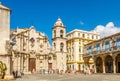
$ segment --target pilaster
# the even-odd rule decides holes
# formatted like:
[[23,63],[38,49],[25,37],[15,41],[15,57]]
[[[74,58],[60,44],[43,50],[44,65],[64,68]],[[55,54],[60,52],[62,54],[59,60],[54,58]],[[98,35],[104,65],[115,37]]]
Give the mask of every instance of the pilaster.
[[103,65],[103,73],[106,73],[105,68],[105,57],[103,55],[102,59]]
[[113,52],[112,54],[113,62],[113,73],[116,73],[116,56]]

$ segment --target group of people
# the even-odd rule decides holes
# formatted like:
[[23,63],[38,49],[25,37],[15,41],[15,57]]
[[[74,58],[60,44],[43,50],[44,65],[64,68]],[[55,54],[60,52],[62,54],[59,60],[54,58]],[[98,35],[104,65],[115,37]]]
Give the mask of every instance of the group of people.
[[[93,73],[93,70],[88,68],[87,68],[82,71],[74,69],[74,71],[70,70],[66,70],[65,74],[66,73],[76,73],[74,74],[80,73],[84,73],[85,75],[88,74],[89,74],[89,75]],[[47,70],[43,69],[39,71],[41,72],[39,73],[44,74],[63,74],[63,70],[55,69],[57,70],[49,69]],[[21,78],[23,74],[19,71],[14,71],[12,72],[14,77],[15,78]],[[33,73],[33,72],[32,71],[32,73]]]
[[15,79],[16,78],[21,78],[22,77],[22,73],[19,71],[13,71],[12,73]]
[[45,69],[41,69],[40,72],[40,74],[62,74],[63,72],[63,70],[55,69],[47,69],[49,70]]
[[88,68],[87,68],[83,70],[79,70],[73,69],[75,70],[70,70],[70,69],[65,72],[67,73],[71,73],[78,74],[76,73],[86,74],[84,75],[89,74],[89,75],[93,73],[94,73],[92,69]]
[[[89,74],[89,75],[93,73],[94,73],[92,69],[88,68],[87,68],[83,70],[75,70],[77,69],[72,70],[68,69],[70,70],[66,70],[65,73],[71,73],[78,74],[76,73],[86,74],[84,75]],[[41,72],[39,73],[44,74],[63,74],[64,72],[63,70],[55,69],[57,70],[52,69],[48,69],[48,70],[43,69],[39,71]]]

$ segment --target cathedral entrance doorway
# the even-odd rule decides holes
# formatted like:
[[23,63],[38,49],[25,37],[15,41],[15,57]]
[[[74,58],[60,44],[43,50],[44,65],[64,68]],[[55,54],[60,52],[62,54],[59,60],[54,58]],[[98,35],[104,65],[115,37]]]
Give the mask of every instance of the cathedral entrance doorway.
[[36,70],[36,59],[34,58],[29,58],[29,71],[33,72],[34,71]]

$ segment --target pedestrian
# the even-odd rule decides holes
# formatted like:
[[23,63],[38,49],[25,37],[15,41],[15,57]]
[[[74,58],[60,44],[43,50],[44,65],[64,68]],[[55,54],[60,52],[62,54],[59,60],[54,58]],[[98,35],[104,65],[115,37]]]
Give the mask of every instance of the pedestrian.
[[15,79],[15,71],[12,72],[12,73]]
[[93,72],[93,70],[91,68],[90,71],[91,75]]
[[87,71],[86,73],[87,69],[84,70],[84,75],[88,74],[87,73]]
[[18,73],[17,69],[15,73],[15,78],[17,78]]
[[32,73],[35,73],[35,69],[33,67]]
[[18,78],[22,78],[20,77],[22,76],[20,71],[18,71],[17,76]]
[[89,68],[88,71],[89,76],[91,73]]
[[74,70],[75,75],[77,72],[76,67]]

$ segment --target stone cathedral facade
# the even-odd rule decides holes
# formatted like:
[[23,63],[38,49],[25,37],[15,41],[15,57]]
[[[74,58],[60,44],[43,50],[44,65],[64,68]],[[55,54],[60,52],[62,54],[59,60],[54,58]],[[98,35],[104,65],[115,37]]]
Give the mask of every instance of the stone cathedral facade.
[[53,40],[52,45],[51,47],[48,38],[45,34],[41,32],[37,32],[34,27],[34,26],[29,27],[31,28],[25,28],[21,29],[17,28],[17,30],[11,30],[11,41],[12,39],[15,43],[14,47],[13,45],[12,58],[12,70],[14,71],[18,71],[26,73],[29,73],[33,71],[38,72],[40,72],[42,70],[59,70],[59,71],[63,70],[65,73],[66,67],[66,35],[66,30],[61,20],[59,19],[58,19],[55,24],[52,30],[53,35],[52,36],[52,40]]

